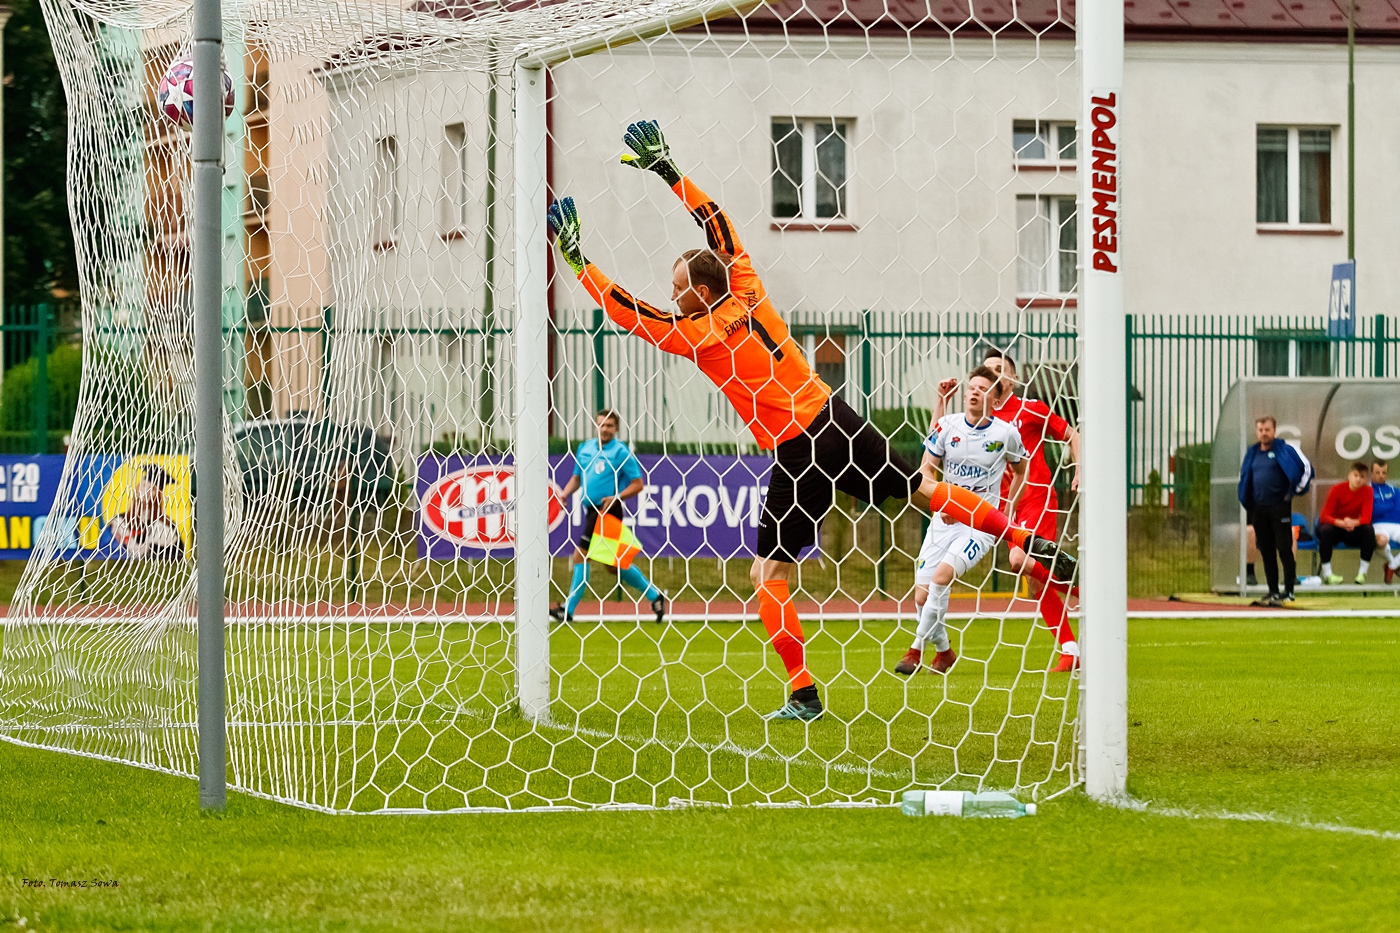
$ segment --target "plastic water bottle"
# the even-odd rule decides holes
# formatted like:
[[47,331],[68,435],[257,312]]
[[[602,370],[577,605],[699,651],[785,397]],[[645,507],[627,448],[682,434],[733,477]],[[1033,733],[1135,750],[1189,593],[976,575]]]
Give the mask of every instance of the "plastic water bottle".
[[1023,816],[1034,816],[1038,810],[1035,803],[1022,803],[1006,793],[1000,792],[924,791],[904,791],[901,807],[903,814],[913,816],[958,816],[966,818],[1017,818]]

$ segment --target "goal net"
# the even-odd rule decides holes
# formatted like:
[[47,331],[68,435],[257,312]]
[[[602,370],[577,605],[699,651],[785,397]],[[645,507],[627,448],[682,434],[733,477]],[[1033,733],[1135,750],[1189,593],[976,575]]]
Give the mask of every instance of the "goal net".
[[[228,779],[236,790],[334,812],[553,807],[892,803],[908,788],[1005,789],[1038,799],[1077,785],[1078,674],[1053,671],[1065,647],[1043,619],[1031,570],[1014,571],[1007,539],[976,554],[947,597],[953,668],[896,674],[916,632],[915,567],[930,516],[899,497],[872,505],[841,491],[790,579],[791,604],[824,713],[819,719],[768,719],[794,688],[749,577],[774,455],[691,353],[665,352],[604,312],[544,233],[548,201],[571,195],[581,220],[583,252],[644,315],[672,321],[675,258],[707,244],[707,231],[656,175],[621,163],[627,125],[655,119],[680,170],[726,213],[788,334],[773,342],[889,440],[891,464],[920,464],[943,379],[962,379],[946,411],[963,412],[967,375],[995,350],[1016,363],[1014,394],[1048,416],[1024,500],[1041,504],[1033,523],[1076,551],[1077,513],[1067,429],[1079,422],[1077,348],[1079,93],[1072,8],[953,0],[702,4],[687,0],[469,0],[225,2],[225,59],[237,102],[225,124],[223,373],[193,371],[189,130],[162,110],[157,88],[172,61],[190,54],[188,2],[42,0],[71,111],[69,185],[82,283],[84,383],[61,486],[4,624],[0,655],[0,738],[187,775],[197,774],[193,421],[195,381],[222,379],[225,416]],[[564,496],[579,463],[628,488],[622,527],[595,535],[586,574],[571,567],[597,477]],[[607,408],[636,460],[580,452]],[[622,571],[601,561],[609,534],[641,551]],[[574,596],[571,618],[545,615]]]

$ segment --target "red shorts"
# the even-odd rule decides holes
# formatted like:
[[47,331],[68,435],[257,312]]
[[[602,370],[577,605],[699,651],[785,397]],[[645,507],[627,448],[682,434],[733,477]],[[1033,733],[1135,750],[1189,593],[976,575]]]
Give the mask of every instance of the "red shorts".
[[1042,493],[1030,493],[1023,495],[1017,504],[1013,524],[1033,531],[1037,536],[1054,541],[1058,536],[1058,525],[1057,498],[1052,489]]

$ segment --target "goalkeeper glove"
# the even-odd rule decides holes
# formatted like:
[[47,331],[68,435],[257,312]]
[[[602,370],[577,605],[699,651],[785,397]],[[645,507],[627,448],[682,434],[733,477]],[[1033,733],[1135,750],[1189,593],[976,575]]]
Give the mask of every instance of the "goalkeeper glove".
[[581,274],[587,263],[581,248],[581,225],[572,196],[550,203],[547,214],[548,223],[551,231],[555,235],[557,245],[566,263],[572,268],[576,275]]
[[657,121],[645,120],[629,124],[622,140],[631,151],[622,155],[620,160],[626,165],[655,172],[672,187],[681,180],[681,174],[671,159],[669,149]]

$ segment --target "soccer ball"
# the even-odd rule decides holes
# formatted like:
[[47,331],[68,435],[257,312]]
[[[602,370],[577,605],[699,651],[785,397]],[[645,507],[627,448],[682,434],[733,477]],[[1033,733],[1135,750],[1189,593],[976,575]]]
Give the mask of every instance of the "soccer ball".
[[[180,126],[190,126],[193,120],[193,62],[190,57],[175,59],[167,69],[157,89],[157,101],[160,111],[170,120]],[[231,76],[225,70],[222,74],[225,93],[224,104],[225,118],[233,112],[235,99]]]

